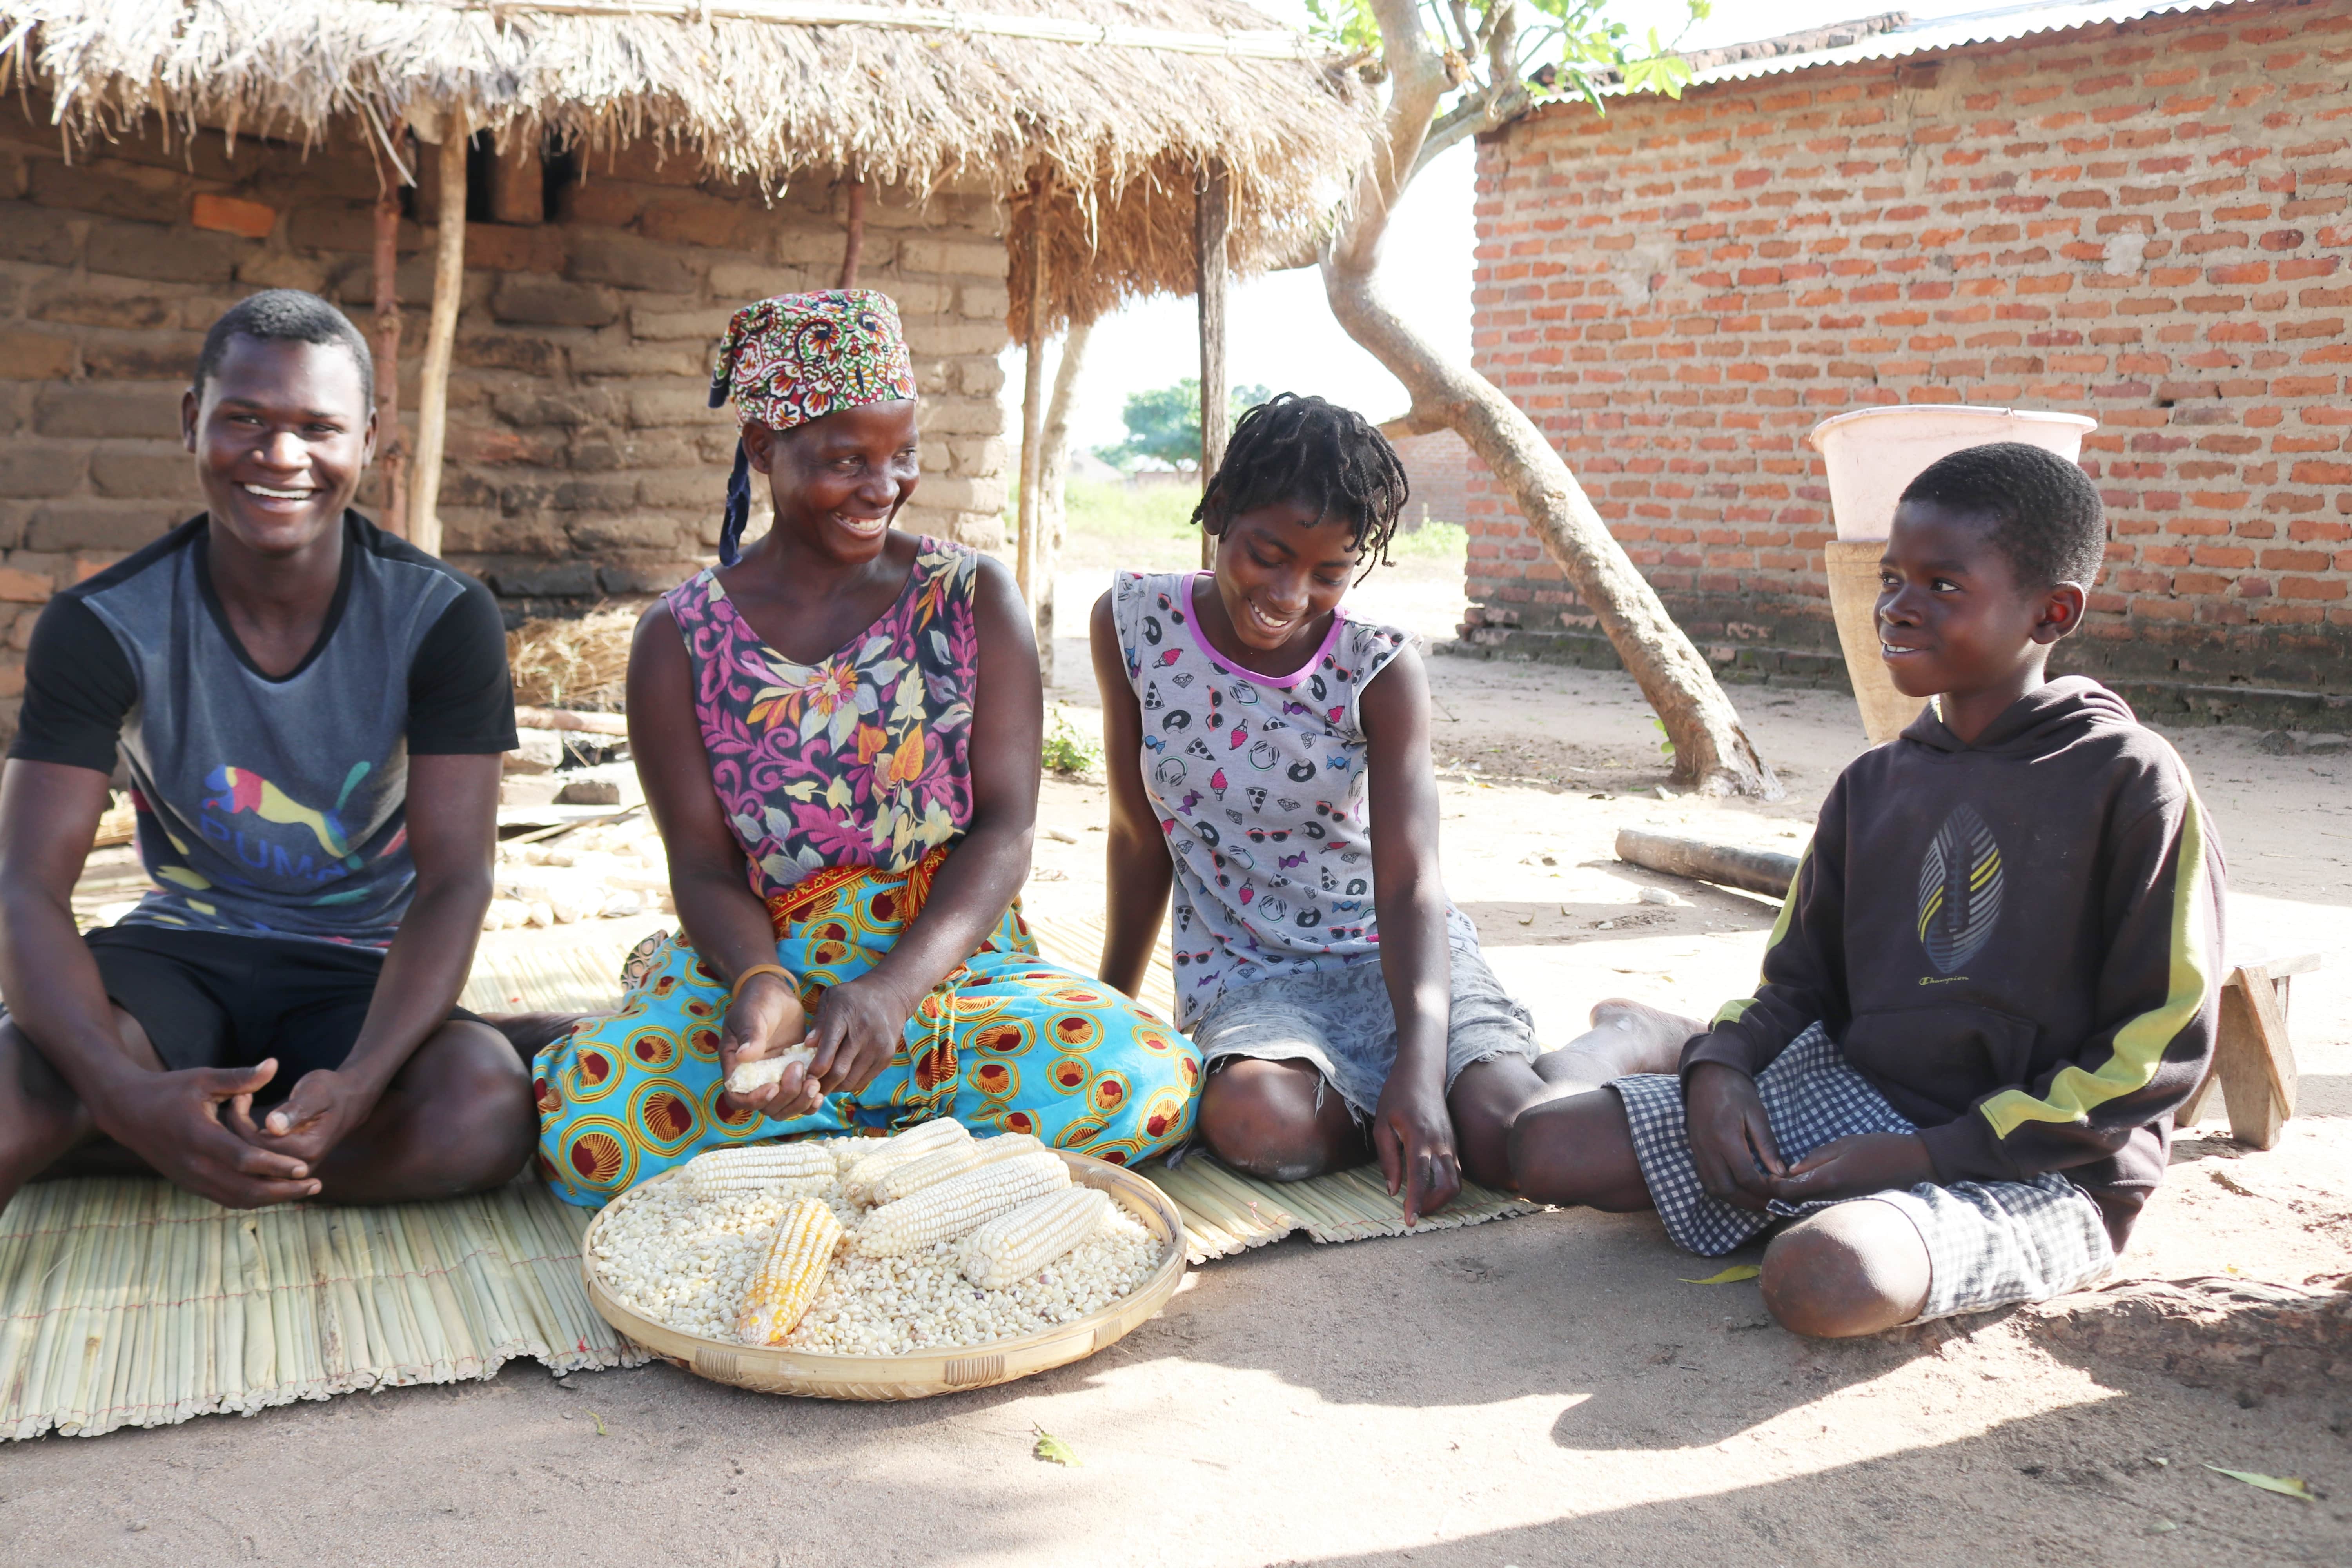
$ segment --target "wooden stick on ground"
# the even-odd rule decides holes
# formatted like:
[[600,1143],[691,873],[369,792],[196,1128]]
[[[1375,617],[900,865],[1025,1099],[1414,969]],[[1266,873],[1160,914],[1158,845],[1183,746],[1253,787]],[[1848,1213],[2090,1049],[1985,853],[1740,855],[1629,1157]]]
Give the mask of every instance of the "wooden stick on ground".
[[1795,876],[1799,859],[1789,855],[1625,829],[1618,834],[1613,850],[1619,859],[1668,874],[1722,884],[1777,898],[1785,898]]
[[464,279],[464,254],[466,238],[467,118],[464,109],[454,106],[443,111],[437,161],[439,193],[435,282],[419,399],[418,439],[409,520],[409,539],[420,549],[436,556],[442,549],[442,529],[436,508],[446,445],[447,385]]
[[628,731],[625,714],[599,712],[518,705],[515,710],[515,721],[518,728],[557,730],[625,736]]

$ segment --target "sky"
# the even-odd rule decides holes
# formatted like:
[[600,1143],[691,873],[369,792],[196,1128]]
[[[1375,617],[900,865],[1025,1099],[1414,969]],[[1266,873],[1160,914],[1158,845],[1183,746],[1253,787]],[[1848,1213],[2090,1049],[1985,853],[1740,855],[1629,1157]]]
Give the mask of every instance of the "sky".
[[[1320,395],[1382,421],[1404,413],[1407,401],[1402,386],[1340,330],[1327,308],[1318,270],[1307,268],[1238,283],[1231,294],[1227,356],[1232,384]],[[1379,277],[1390,299],[1441,350],[1466,358],[1469,347],[1474,145],[1465,141],[1433,162],[1410,184],[1390,227]],[[1096,324],[1073,415],[1071,441],[1081,450],[1113,444],[1125,436],[1121,411],[1128,395],[1198,374],[1197,323],[1192,299],[1162,297],[1138,302]],[[1694,48],[1758,38],[1901,7],[1920,17],[1991,8],[2005,0],[1717,0],[1712,16],[1683,35],[1681,47]],[[1609,13],[1643,37],[1652,26],[1670,44],[1687,14],[1682,0],[1617,0]],[[1007,430],[1018,430],[1024,355],[1016,348],[1005,353]],[[1305,9],[1294,0],[1255,0],[1258,5],[1291,26],[1304,26]]]

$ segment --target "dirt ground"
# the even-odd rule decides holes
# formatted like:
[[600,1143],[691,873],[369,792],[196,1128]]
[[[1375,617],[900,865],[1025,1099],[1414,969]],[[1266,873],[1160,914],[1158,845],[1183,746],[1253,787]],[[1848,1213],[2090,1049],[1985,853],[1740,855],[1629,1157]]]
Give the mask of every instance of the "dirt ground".
[[[555,1380],[527,1363],[489,1383],[410,1390],[96,1439],[44,1438],[0,1451],[0,1563],[533,1563],[570,1557],[721,1563],[1525,1564],[1577,1563],[1812,1564],[2342,1563],[2352,1560],[2352,1345],[2262,1363],[2112,1337],[2095,1351],[2048,1308],[1844,1344],[1802,1342],[1769,1324],[1752,1283],[1691,1284],[1719,1267],[1674,1254],[1653,1218],[1569,1211],[1391,1241],[1319,1247],[1298,1239],[1197,1269],[1164,1315],[1089,1362],[1004,1388],[894,1407],[786,1401],[709,1385],[667,1366]],[[1795,848],[1825,787],[1863,741],[1847,698],[1747,687],[1733,693],[1790,796],[1769,806],[1659,799],[1666,767],[1647,710],[1622,675],[1433,658],[1448,883],[1553,1044],[1603,994],[1626,994],[1697,1013],[1749,986],[1771,906],[1623,867],[1610,851],[1621,826]],[[2322,948],[2336,966],[2296,982],[2292,1019],[2303,1071],[2301,1113],[2275,1152],[2242,1152],[2213,1124],[2182,1142],[2108,1300],[2182,1280],[2241,1321],[2263,1300],[2329,1289],[2352,1265],[2352,760],[2264,757],[2248,731],[2196,729],[2176,734],[2227,841],[2232,868],[2231,943]],[[1101,788],[1049,781],[1042,820],[1077,841],[1041,840],[1034,908],[1099,909]],[[1363,610],[1444,635],[1461,601],[1441,574],[1399,572],[1367,588]],[[1074,723],[1094,722],[1084,643],[1064,639],[1056,662]],[[2315,1503],[2263,1492],[2206,1467],[2307,1478]],[[1084,1463],[1068,1469],[1030,1457],[1040,1429],[1066,1441]],[[1076,625],[1101,580],[1075,565],[1062,593]],[[1638,904],[1643,886],[1670,887],[1686,907]]]

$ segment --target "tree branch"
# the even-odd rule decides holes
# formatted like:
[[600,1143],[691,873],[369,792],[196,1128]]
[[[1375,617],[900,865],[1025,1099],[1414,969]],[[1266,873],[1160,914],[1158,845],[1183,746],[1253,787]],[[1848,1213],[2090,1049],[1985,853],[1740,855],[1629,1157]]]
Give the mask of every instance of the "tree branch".
[[[1382,297],[1375,277],[1381,244],[1400,192],[1428,155],[1433,121],[1450,83],[1446,65],[1417,24],[1417,0],[1369,0],[1380,25],[1392,89],[1383,117],[1384,138],[1360,174],[1353,202],[1322,262],[1327,296],[1339,324],[1405,384],[1413,429],[1448,426],[1459,433],[1502,485],[1655,710],[1674,747],[1675,776],[1705,792],[1779,798],[1781,788],[1749,742],[1709,665],[1671,618],[1652,585],[1637,571],[1557,451],[1523,411],[1470,367],[1451,361],[1419,334]],[[1489,46],[1515,48],[1516,21],[1505,17]],[[1491,5],[1516,8],[1516,0],[1487,0]],[[1517,87],[1516,66],[1504,81]]]

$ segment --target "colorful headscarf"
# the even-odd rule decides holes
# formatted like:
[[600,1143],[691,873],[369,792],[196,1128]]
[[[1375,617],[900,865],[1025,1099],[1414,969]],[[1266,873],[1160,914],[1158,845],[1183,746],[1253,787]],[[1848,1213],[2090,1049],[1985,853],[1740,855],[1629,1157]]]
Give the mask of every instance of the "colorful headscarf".
[[[776,432],[788,430],[839,410],[918,395],[896,302],[878,290],[849,289],[777,296],[748,305],[735,313],[718,352],[709,398],[713,409],[732,399],[740,427],[754,418]],[[719,545],[721,565],[736,563],[750,506],[748,456],[740,441],[729,486]]]

